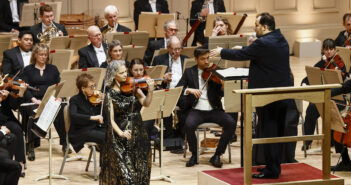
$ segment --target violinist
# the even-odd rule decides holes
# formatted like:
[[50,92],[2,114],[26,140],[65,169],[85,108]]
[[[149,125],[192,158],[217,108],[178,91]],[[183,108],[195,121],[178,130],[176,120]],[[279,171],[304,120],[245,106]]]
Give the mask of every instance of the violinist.
[[183,92],[179,101],[179,105],[183,112],[187,114],[185,120],[185,132],[189,144],[189,148],[192,153],[190,160],[185,164],[188,167],[198,164],[197,153],[195,130],[201,124],[207,122],[213,122],[222,126],[222,134],[218,146],[214,155],[210,160],[211,164],[216,167],[222,167],[222,163],[219,157],[225,152],[227,144],[229,143],[236,128],[236,123],[230,115],[224,112],[221,100],[224,94],[222,87],[223,87],[222,83],[218,84],[210,80],[205,87],[207,79],[203,79],[202,76],[203,71],[212,66],[209,61],[209,49],[202,47],[195,49],[194,54],[197,65],[186,69],[177,86],[183,86]]
[[347,47],[351,47],[351,13],[345,13],[343,17],[343,25],[345,28],[345,30],[340,32],[336,39],[335,40],[336,46]]
[[98,104],[93,105],[89,100],[94,94],[96,90],[96,85],[93,78],[90,74],[83,73],[76,78],[76,85],[79,91],[78,94],[70,98],[69,109],[71,121],[71,124],[69,132],[69,139],[75,151],[78,152],[82,149],[85,142],[96,142],[102,147],[104,141],[105,135],[105,129],[103,117],[100,113],[101,107],[101,103],[97,102]]
[[[343,80],[346,78],[347,74],[345,65],[341,58],[337,53],[336,46],[334,40],[330,39],[327,39],[323,41],[322,48],[323,55],[321,60],[314,65],[314,67],[316,67],[330,69],[340,70],[342,75]],[[311,135],[314,133],[315,127],[317,121],[320,116],[315,104],[311,103],[310,102],[306,110],[306,114],[304,126],[304,130],[306,135]],[[311,148],[312,141],[305,141],[306,150]],[[307,77],[302,80],[301,84],[304,85],[309,85],[309,82]],[[304,148],[300,149],[303,150]]]
[[[103,62],[100,66],[100,68],[107,68],[108,64],[113,60],[123,60],[123,47],[122,43],[118,40],[113,40],[112,42],[108,44],[107,58],[105,62]],[[127,66],[129,66],[129,61],[125,61]]]

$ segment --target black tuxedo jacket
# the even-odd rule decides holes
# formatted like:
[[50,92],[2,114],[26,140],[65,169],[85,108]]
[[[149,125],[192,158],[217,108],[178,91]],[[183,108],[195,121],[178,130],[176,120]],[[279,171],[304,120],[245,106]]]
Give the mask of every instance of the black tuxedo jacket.
[[152,64],[151,63],[151,61],[153,57],[155,50],[159,50],[161,48],[166,48],[165,44],[163,43],[165,43],[165,39],[161,39],[159,40],[154,40],[150,42],[149,42],[147,50],[145,52],[144,58],[144,62],[148,65]]
[[[134,3],[134,14],[135,30],[139,29],[138,28],[138,24],[139,14],[141,14],[141,12],[152,12],[152,10],[151,6],[149,2],[149,0],[136,0]],[[157,0],[156,3],[156,8],[157,12],[168,13],[169,13],[168,4],[166,0]]]
[[[184,94],[184,90],[185,92],[186,88],[190,88],[199,89],[198,67],[197,65],[194,66],[186,69],[176,87],[183,86],[183,90],[180,98],[178,102],[178,106],[183,110],[187,112],[188,110],[192,109],[193,105],[196,100],[195,96],[191,94],[185,95]],[[224,95],[224,92],[220,89],[222,89],[222,85],[221,84],[217,84],[211,81],[208,82],[207,93],[209,102],[213,109],[216,109],[223,110],[221,99]]]
[[19,70],[21,71],[18,77],[21,78],[23,69],[24,69],[24,64],[20,49],[19,47],[17,47],[7,50],[4,51],[3,56],[2,66],[1,69],[4,74],[9,74],[10,76],[14,76]]
[[[42,23],[43,22],[39,23],[35,25],[34,24],[31,28],[31,32],[33,33],[34,37],[34,43],[39,43],[40,41],[37,37],[38,33],[42,33]],[[68,34],[64,26],[60,24],[53,22],[54,24],[58,29],[59,30],[63,32],[64,36],[67,36]]]
[[[1,0],[0,3],[0,32],[10,32],[12,28],[13,29],[19,29],[18,26],[13,23],[12,14],[9,1],[7,0]],[[23,3],[28,2],[28,0],[17,0],[17,8],[19,16],[20,19],[21,17],[21,7]]]
[[[130,30],[129,28],[124,26],[120,24],[118,24],[118,26],[116,30],[118,32],[131,32],[131,28]],[[103,26],[105,27],[100,28],[101,32],[104,32],[108,27],[108,25]]]
[[347,38],[345,35],[346,30],[342,31],[341,31],[335,40],[336,47],[337,46],[345,47],[345,41]]
[[[204,4],[204,0],[196,0],[192,2],[192,3],[190,15],[190,25],[193,26],[198,18],[198,13],[200,13],[202,9],[202,5]],[[203,33],[206,26],[206,21],[200,23],[198,27],[195,31],[194,35],[194,39],[195,43],[197,41],[203,42],[204,37],[204,33]],[[225,6],[223,0],[214,0],[213,4],[214,6],[214,11],[215,13],[220,12],[226,12]]]
[[[92,44],[89,44],[89,45],[82,48],[78,50],[79,57],[79,61],[78,66],[79,64],[79,69],[85,68],[98,67],[99,67],[99,63],[97,58],[96,53]],[[102,43],[102,44],[104,48],[105,53],[107,53],[107,47],[105,43]]]
[[86,140],[90,130],[95,128],[100,124],[96,121],[94,121],[90,120],[90,116],[99,115],[100,113],[100,106],[95,106],[90,103],[82,93],[79,93],[71,98],[70,101],[69,108],[71,123],[69,131],[69,138],[75,151],[78,151],[83,148],[84,142]]

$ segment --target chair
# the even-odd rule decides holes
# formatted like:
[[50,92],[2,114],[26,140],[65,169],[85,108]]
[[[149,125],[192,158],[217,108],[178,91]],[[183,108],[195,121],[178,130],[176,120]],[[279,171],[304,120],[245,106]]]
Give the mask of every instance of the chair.
[[[204,123],[198,126],[196,130],[197,144],[197,158],[199,161],[199,157],[200,153],[202,153],[209,148],[206,147],[206,134],[207,128],[221,128],[221,126],[216,123],[208,122],[206,123]],[[203,130],[204,132],[204,146],[202,149],[200,146],[199,132]],[[229,163],[231,163],[231,150],[230,143],[228,143],[228,153]],[[187,140],[185,136],[185,146],[184,153],[183,157],[186,158],[187,144]]]
[[[59,175],[62,175],[63,170],[65,163],[66,162],[78,160],[86,160],[86,158],[82,156],[78,155],[73,157],[67,158],[68,153],[70,145],[69,138],[70,119],[69,110],[69,105],[65,106],[63,111],[64,117],[65,126],[66,136],[66,145],[65,154],[61,166],[60,170]],[[85,171],[89,171],[88,170],[92,155],[93,155],[94,169],[94,179],[96,182],[97,178],[97,173],[96,154],[96,148],[97,144],[93,142],[86,142],[88,143],[84,143],[90,148],[90,152],[88,160]]]

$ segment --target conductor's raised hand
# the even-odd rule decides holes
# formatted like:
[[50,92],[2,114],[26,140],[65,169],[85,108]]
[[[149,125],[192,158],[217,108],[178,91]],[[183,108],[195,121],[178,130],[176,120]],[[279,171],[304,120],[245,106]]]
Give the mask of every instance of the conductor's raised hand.
[[221,50],[224,48],[220,47],[216,47],[218,48],[213,49],[210,51],[210,55],[208,55],[212,58],[215,57],[220,56]]

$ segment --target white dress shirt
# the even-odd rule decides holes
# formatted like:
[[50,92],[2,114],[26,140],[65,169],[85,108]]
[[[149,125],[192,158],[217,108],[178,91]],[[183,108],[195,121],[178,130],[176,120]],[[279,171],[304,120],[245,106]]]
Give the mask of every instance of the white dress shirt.
[[108,25],[108,29],[109,27],[110,29],[111,27],[113,31],[117,31],[118,25],[118,23],[116,22],[113,28],[111,26]]
[[209,1],[208,4],[209,10],[209,14],[215,14],[213,1]]
[[172,63],[171,67],[172,77],[172,81],[170,83],[170,88],[175,88],[182,76],[181,58],[182,57],[179,57],[175,60],[172,61],[172,59],[170,55],[169,56],[169,63],[173,62]]
[[12,18],[13,22],[19,22],[19,18],[18,9],[17,0],[9,0],[11,12],[12,14]]
[[94,49],[98,60],[99,66],[104,62],[106,61],[106,55],[103,47],[101,43],[101,45],[100,48],[98,48],[93,45],[93,47]]
[[156,5],[156,0],[149,0],[150,5],[152,9],[152,12],[157,12]]
[[26,51],[23,51],[20,47],[20,51],[22,56],[24,67],[28,66],[30,63],[30,62],[32,51],[24,52]]
[[[207,94],[208,84],[202,91],[202,93],[194,109],[205,111],[209,111],[213,109],[209,102]],[[205,82],[202,77],[201,75],[202,75],[203,70],[199,69],[198,70],[199,88],[201,90],[205,84]]]

